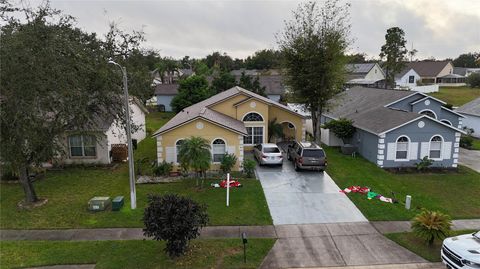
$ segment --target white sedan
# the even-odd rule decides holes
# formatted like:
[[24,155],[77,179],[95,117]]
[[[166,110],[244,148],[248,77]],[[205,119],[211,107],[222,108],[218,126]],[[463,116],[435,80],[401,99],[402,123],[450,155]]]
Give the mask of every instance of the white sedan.
[[260,165],[267,165],[265,164],[274,165],[282,165],[283,163],[283,156],[280,150],[276,144],[268,143],[264,143],[266,144],[260,144],[255,146],[254,149],[254,155]]
[[472,234],[466,234],[448,238],[446,238],[443,242],[441,253],[442,260],[446,267],[450,269],[469,269],[480,268],[480,231]]

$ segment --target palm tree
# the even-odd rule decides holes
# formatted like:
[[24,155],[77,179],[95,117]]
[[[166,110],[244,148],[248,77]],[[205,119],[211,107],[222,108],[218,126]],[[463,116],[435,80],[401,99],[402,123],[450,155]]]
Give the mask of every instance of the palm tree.
[[271,140],[274,136],[277,137],[283,137],[283,128],[282,124],[278,123],[276,118],[270,121],[269,120],[268,129],[268,141],[271,142]]
[[193,136],[184,140],[180,147],[179,155],[181,166],[192,169],[195,173],[196,180],[196,184],[198,187],[198,178],[203,175],[202,182],[202,186],[203,188],[204,177],[206,176],[206,172],[210,167],[211,158],[210,147],[209,142],[203,138]]
[[424,239],[429,244],[427,245],[432,245],[435,239],[441,240],[447,237],[451,229],[452,222],[449,216],[440,212],[436,211],[423,210],[420,214],[417,215],[413,218],[411,226],[414,233],[420,238]]

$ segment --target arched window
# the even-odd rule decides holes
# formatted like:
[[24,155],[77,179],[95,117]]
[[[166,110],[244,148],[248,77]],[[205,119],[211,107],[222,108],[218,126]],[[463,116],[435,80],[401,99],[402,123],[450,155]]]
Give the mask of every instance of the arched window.
[[295,129],[295,126],[291,123],[289,121],[288,126],[288,128],[291,129]]
[[452,126],[452,123],[449,121],[444,119],[442,120],[441,121],[441,122],[446,124]]
[[180,163],[179,152],[180,154],[180,148],[184,141],[185,140],[181,139],[177,141],[176,144],[176,163]]
[[406,136],[402,136],[398,138],[396,142],[396,159],[408,159],[408,152],[409,144],[409,140]]
[[212,143],[212,155],[213,162],[221,162],[223,158],[226,153],[226,144],[224,140],[220,139],[215,139]]
[[430,147],[429,158],[434,159],[440,159],[441,157],[441,152],[443,139],[439,135],[432,137],[430,141]]
[[436,116],[434,112],[430,110],[425,110],[421,112],[420,113],[420,114],[425,115],[432,118],[436,119]]
[[70,154],[71,157],[95,157],[96,155],[96,140],[94,136],[92,135],[72,135],[68,137],[68,138]]
[[263,117],[259,114],[254,112],[251,112],[244,116],[243,121],[263,121]]

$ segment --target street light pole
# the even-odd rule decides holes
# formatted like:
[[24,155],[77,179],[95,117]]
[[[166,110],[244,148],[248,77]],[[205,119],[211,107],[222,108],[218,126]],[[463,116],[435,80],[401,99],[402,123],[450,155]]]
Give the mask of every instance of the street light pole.
[[136,209],[136,196],[135,175],[133,155],[133,148],[131,136],[130,111],[127,77],[126,68],[117,63],[112,60],[109,60],[108,64],[113,64],[120,68],[122,72],[123,78],[124,91],[126,118],[126,131],[128,147],[129,174],[130,190],[131,209]]

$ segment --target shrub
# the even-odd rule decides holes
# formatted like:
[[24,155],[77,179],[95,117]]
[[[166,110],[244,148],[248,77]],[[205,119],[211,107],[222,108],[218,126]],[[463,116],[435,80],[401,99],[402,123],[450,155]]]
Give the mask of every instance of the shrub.
[[146,130],[147,136],[151,135],[154,131],[151,127],[147,127]]
[[415,164],[418,171],[423,171],[427,169],[427,168],[433,164],[433,160],[429,159],[428,156],[424,156],[421,160],[420,162]]
[[354,121],[342,118],[338,120],[332,120],[324,124],[322,127],[328,129],[332,130],[332,131],[335,135],[336,136],[342,140],[345,145],[349,139],[352,138],[356,130],[353,126],[353,122]]
[[424,210],[413,218],[411,227],[415,235],[420,238],[425,240],[429,245],[432,245],[435,239],[441,240],[447,237],[451,229],[452,222],[449,216],[438,211],[434,211]]
[[473,146],[473,138],[470,136],[462,136],[460,140],[460,147],[468,149],[471,149]]
[[472,73],[467,77],[467,81],[466,81],[469,86],[473,88],[476,87],[480,87],[480,73]]
[[224,174],[230,173],[232,168],[236,164],[237,160],[236,156],[233,154],[225,154],[221,162],[220,168]]
[[248,159],[244,159],[242,166],[243,166],[243,171],[246,175],[246,176],[250,178],[253,177],[254,173],[254,170],[256,166],[256,162],[254,160]]
[[162,163],[155,165],[154,169],[153,167],[153,172],[155,176],[165,176],[169,175],[173,167],[174,166],[170,163],[165,162],[167,161],[163,161]]
[[148,199],[148,205],[145,209],[143,219],[145,227],[143,230],[144,236],[152,237],[156,240],[163,240],[167,241],[165,251],[171,258],[183,255],[187,249],[189,241],[196,238],[200,233],[200,229],[206,225],[208,221],[208,216],[206,212],[206,205],[200,204],[189,198],[179,196],[175,194],[169,194],[162,196],[149,195]]

